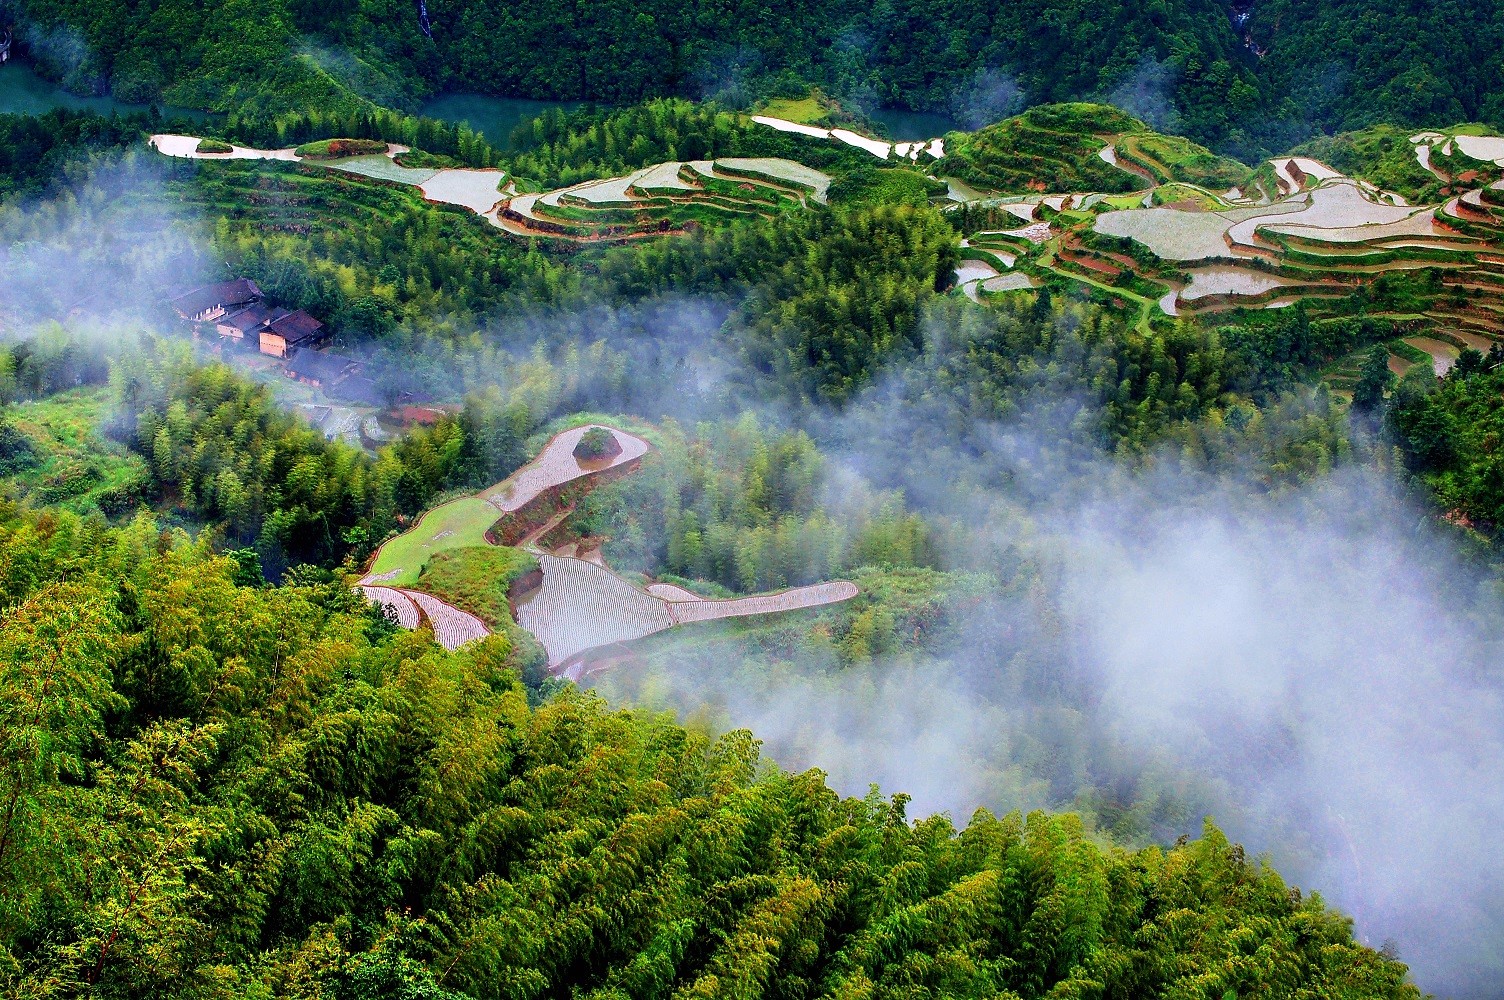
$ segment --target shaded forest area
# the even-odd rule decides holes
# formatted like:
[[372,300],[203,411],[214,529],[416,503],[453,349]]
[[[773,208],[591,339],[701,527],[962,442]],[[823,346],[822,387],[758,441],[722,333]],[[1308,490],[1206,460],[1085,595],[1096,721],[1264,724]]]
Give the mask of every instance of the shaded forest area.
[[1373,0],[1259,3],[1243,27],[1218,0],[1158,0],[1150,4],[1032,0],[987,8],[944,0],[791,0],[773,5],[741,2],[705,9],[682,0],[637,3],[555,0],[524,6],[435,0],[427,5],[431,36],[421,30],[414,4],[387,1],[225,0],[203,5],[101,3],[94,0],[9,0],[9,18],[23,25],[22,44],[45,72],[77,92],[257,114],[380,106],[413,108],[423,95],[448,90],[631,104],[653,96],[679,95],[743,106],[758,98],[799,94],[815,83],[857,110],[893,106],[939,111],[974,129],[1034,104],[1090,98],[1107,99],[1156,126],[1249,158],[1276,151],[1320,131],[1333,132],[1388,120],[1417,125],[1500,119],[1501,68],[1493,55],[1504,41],[1504,13],[1486,0],[1381,4]]

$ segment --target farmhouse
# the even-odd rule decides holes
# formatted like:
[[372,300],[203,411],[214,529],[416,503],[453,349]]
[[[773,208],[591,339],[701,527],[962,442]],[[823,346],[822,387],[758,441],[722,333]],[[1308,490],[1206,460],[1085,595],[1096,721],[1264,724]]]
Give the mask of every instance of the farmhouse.
[[287,364],[285,370],[288,376],[308,385],[318,388],[329,388],[354,371],[358,364],[353,359],[340,355],[316,351],[298,351]]
[[327,337],[325,325],[302,310],[298,310],[273,319],[264,329],[259,330],[259,348],[261,353],[284,359],[291,358],[299,349],[315,347]]
[[251,279],[242,278],[197,288],[173,299],[169,303],[183,319],[193,322],[214,322],[232,312],[259,301],[264,297],[260,289]]
[[249,337],[255,340],[259,330],[279,316],[283,311],[269,306],[263,302],[257,302],[230,313],[215,321],[216,332],[222,337],[242,341]]
[[341,380],[333,389],[332,394],[335,398],[351,404],[380,407],[385,405],[386,399],[373,380],[357,375],[350,375]]

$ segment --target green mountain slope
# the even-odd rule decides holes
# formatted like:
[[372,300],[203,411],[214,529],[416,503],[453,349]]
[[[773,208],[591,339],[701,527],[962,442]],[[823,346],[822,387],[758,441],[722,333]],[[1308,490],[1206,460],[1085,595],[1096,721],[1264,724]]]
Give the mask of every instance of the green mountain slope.
[[553,0],[527,5],[431,0],[429,38],[421,31],[416,4],[354,0],[330,4],[296,0],[219,0],[199,5],[82,0],[10,0],[29,52],[50,75],[81,91],[110,91],[122,98],[171,101],[226,110],[233,105],[290,109],[368,100],[396,106],[437,88],[624,103],[670,93],[738,99],[804,82],[821,84],[846,102],[873,107],[892,104],[949,111],[973,128],[1030,104],[1120,93],[1124,104],[1145,115],[1157,104],[1198,136],[1224,133],[1228,108],[1247,104],[1254,85],[1225,11],[1215,0],[1166,0],[1147,7],[1097,0],[1084,5],[1053,0],[1026,0],[988,12],[971,5],[914,0],[859,4],[844,0],[789,0],[775,4],[736,2],[705,10],[684,0],[624,3],[619,0]]
[[1262,52],[1259,72],[1272,88],[1293,105],[1286,117],[1303,132],[1352,129],[1386,121],[1433,126],[1459,121],[1484,120],[1498,124],[1504,115],[1504,67],[1497,55],[1504,47],[1504,8],[1491,0],[1319,0],[1261,0],[1253,5],[1248,33]]
[[1161,127],[1243,153],[1272,152],[1319,131],[1339,131],[1393,119],[1415,124],[1498,119],[1504,112],[1504,70],[1494,56],[1504,45],[1504,12],[1485,0],[1380,5],[1374,0],[1264,0],[1244,25],[1218,0],[1159,0],[1152,2],[1024,0],[990,9],[939,0],[789,0],[771,5],[740,0],[707,9],[686,0],[551,0],[527,5],[431,0],[427,35],[416,4],[378,0],[169,3],[164,0],[11,0],[9,6],[30,55],[74,90],[224,109],[237,106],[271,111],[359,104],[410,106],[422,94],[444,89],[625,104],[668,94],[741,100],[814,82],[853,107],[901,106],[945,111],[974,128],[1031,104],[1105,98]]
[[758,744],[744,731],[713,740],[659,717],[610,711],[598,699],[568,693],[532,709],[518,680],[501,666],[510,644],[494,636],[457,655],[379,621],[341,582],[305,577],[277,590],[236,587],[237,563],[142,521],[120,530],[0,504],[0,760],[0,985],[8,995],[399,997],[873,996],[1226,995],[1275,989],[1331,998],[1416,998],[1401,965],[1355,943],[1347,920],[1297,892],[1210,827],[1201,841],[1131,852],[1100,846],[1071,817],[975,815],[963,832],[942,816],[910,824],[903,796],[841,800],[815,771],[791,776],[759,760]]
[[[1222,189],[1242,183],[1249,171],[1240,163],[1218,155],[1183,138],[1156,133],[1143,122],[1111,106],[1078,103],[1042,106],[968,134],[952,133],[947,139],[945,160],[935,169],[974,185],[1008,193],[1030,190],[1128,192],[1156,183],[1178,181]],[[1114,147],[1114,163],[1103,155],[1108,146]]]

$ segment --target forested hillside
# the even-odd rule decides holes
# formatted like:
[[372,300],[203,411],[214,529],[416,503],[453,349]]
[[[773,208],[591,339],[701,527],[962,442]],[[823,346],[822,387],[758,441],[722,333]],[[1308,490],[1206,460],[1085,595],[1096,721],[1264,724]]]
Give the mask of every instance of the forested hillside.
[[454,90],[628,104],[653,96],[675,94],[739,104],[820,84],[855,109],[895,106],[942,111],[973,129],[1033,104],[1104,97],[1155,124],[1243,154],[1277,150],[1319,130],[1354,128],[1385,119],[1430,125],[1499,118],[1499,67],[1490,56],[1504,41],[1501,13],[1489,2],[1411,3],[1398,10],[1366,0],[1323,0],[1318,4],[1256,3],[1248,27],[1235,26],[1231,9],[1217,0],[1172,0],[1146,5],[1097,0],[1083,5],[1031,0],[989,10],[928,0],[887,0],[873,5],[834,0],[722,5],[711,11],[680,0],[632,3],[471,4],[440,0],[427,4],[428,34],[414,4],[357,0],[333,5],[281,0],[266,4],[228,0],[202,5],[88,3],[75,0],[7,0],[28,52],[46,72],[80,93],[111,92],[121,99],[270,112],[376,104],[409,107],[426,92]]
[[1260,0],[1253,4],[1248,33],[1262,55],[1258,70],[1268,85],[1294,106],[1286,113],[1293,135],[1315,131],[1336,132],[1385,122],[1422,125],[1468,121],[1504,124],[1504,69],[1496,55],[1504,46],[1504,9],[1490,0],[1402,0],[1393,3],[1370,0]]
[[13,996],[548,997],[568,992],[603,997],[965,994],[997,996],[1236,994],[1278,980],[1309,995],[1356,1000],[1419,997],[1400,965],[1354,943],[1348,923],[1207,828],[1201,840],[1131,853],[1099,846],[1069,817],[976,814],[960,832],[944,816],[910,824],[903,796],[839,799],[816,772],[789,775],[759,760],[758,743],[744,731],[714,739],[656,716],[611,711],[590,696],[564,694],[537,708],[502,663],[508,640],[495,636],[455,656],[363,609],[342,581],[302,576],[275,590],[236,586],[238,564],[142,518],[121,529],[0,503],[0,799],[0,984]]

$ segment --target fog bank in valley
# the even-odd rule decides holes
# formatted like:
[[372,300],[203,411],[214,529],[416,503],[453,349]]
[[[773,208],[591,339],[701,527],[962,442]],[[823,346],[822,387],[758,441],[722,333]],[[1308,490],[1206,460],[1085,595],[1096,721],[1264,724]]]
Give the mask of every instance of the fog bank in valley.
[[[946,430],[944,405],[928,412],[880,389],[816,434],[845,444],[835,477],[860,476],[882,487],[901,485],[915,502],[964,526],[945,562],[975,569],[1006,563],[1039,567],[1032,583],[1006,582],[1000,595],[959,608],[957,636],[929,657],[843,669],[830,662],[753,667],[705,654],[656,657],[652,678],[601,678],[603,690],[754,731],[769,756],[788,769],[822,768],[842,793],[864,795],[871,782],[912,795],[911,816],[946,810],[962,825],[973,811],[1100,806],[1087,784],[1136,802],[1153,840],[1198,833],[1205,814],[1299,885],[1351,913],[1364,942],[1397,950],[1423,988],[1442,996],[1489,997],[1504,973],[1495,945],[1504,935],[1504,882],[1492,860],[1491,832],[1504,825],[1504,681],[1500,675],[1500,595],[1466,559],[1453,538],[1424,526],[1422,509],[1384,472],[1353,464],[1307,486],[1271,494],[1253,488],[1239,475],[1216,478],[1165,462],[1133,475],[1108,457],[1085,461],[1060,438],[1081,410],[1072,399],[1047,400],[1015,425],[968,429],[965,443]],[[1109,829],[1121,816],[1094,808]]]

